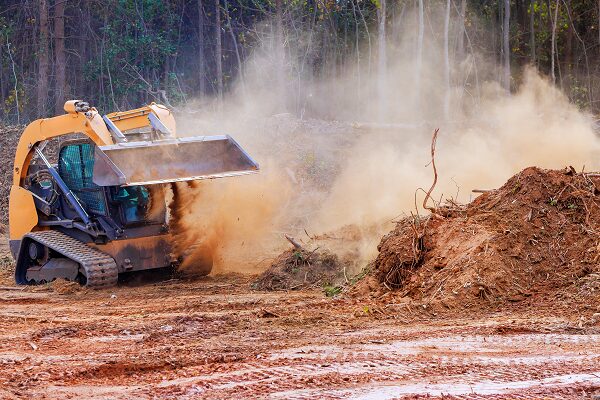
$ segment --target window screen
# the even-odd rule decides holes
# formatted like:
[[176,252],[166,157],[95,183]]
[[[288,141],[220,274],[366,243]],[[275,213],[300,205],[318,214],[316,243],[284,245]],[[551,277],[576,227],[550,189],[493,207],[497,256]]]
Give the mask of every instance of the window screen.
[[78,143],[63,147],[60,152],[58,168],[60,175],[67,185],[82,202],[86,211],[102,215],[106,215],[106,206],[104,192],[102,188],[92,182],[93,169],[94,165],[94,146],[89,143]]

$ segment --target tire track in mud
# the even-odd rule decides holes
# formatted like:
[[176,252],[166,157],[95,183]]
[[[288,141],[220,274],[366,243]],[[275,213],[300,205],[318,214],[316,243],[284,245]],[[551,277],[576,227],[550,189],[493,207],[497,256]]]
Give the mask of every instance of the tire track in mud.
[[[599,329],[574,330],[565,328],[577,323],[568,319],[505,315],[401,323],[394,321],[349,316],[349,311],[358,305],[319,300],[319,294],[308,292],[263,295],[248,291],[247,284],[223,285],[217,289],[205,282],[158,287],[127,288],[115,290],[117,299],[111,299],[113,291],[61,297],[46,293],[38,308],[27,304],[7,303],[2,312],[0,356],[0,398],[31,398],[35,397],[103,399],[180,399],[281,398],[300,399],[438,397],[440,393],[454,393],[451,398],[472,399],[514,398],[531,399],[580,399],[583,392],[600,394],[600,381],[600,340]],[[278,318],[263,318],[264,309],[279,314]],[[28,293],[10,294],[14,296],[31,297]],[[552,333],[581,331],[588,334]]]
[[[589,388],[600,387],[600,335],[542,335],[487,336],[436,338],[411,341],[396,341],[386,344],[359,344],[342,347],[330,346],[301,347],[273,353],[265,359],[250,363],[240,363],[235,371],[166,381],[158,385],[160,390],[187,387],[179,397],[188,398],[199,396],[210,398],[228,398],[232,396],[295,399],[379,398],[383,399],[414,395],[440,396],[448,393],[458,398],[475,399],[509,393],[518,394],[524,399],[533,399],[569,387]],[[568,393],[562,393],[560,398],[569,398]],[[559,353],[561,346],[569,349]]]

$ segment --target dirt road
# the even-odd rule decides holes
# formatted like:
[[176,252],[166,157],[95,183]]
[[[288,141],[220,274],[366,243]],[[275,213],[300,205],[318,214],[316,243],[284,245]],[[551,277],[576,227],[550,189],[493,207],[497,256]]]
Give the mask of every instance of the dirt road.
[[569,318],[547,317],[532,318],[495,314],[486,318],[450,319],[382,309],[357,299],[330,299],[315,291],[267,293],[251,291],[247,277],[230,276],[207,279],[190,283],[175,281],[117,288],[109,291],[74,290],[70,286],[0,291],[0,398],[89,398],[99,399],[206,398],[261,398],[304,399],[344,398],[385,399],[451,395],[463,399],[498,398],[538,399],[543,398],[594,398],[600,394],[600,336],[594,328],[580,328]]

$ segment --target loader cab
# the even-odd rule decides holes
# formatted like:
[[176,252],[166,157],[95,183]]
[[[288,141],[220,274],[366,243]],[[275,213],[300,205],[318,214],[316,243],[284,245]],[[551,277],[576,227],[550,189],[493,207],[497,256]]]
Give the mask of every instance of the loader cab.
[[[141,185],[124,187],[114,186],[99,186],[93,182],[94,158],[95,144],[87,140],[74,140],[61,143],[58,158],[58,173],[82,204],[83,208],[91,215],[108,221],[109,225],[117,225],[123,228],[141,226],[151,224],[164,224],[166,219],[166,212],[154,212],[150,219],[148,215],[151,202],[164,202],[164,196],[159,198],[163,191],[153,191],[151,196],[151,191],[146,187]],[[65,203],[62,208],[63,212],[74,214],[65,216],[71,218],[75,216],[75,212]]]
[[150,203],[150,192],[145,186],[137,185],[139,186],[119,187],[112,187],[109,189],[110,193],[111,202],[118,207],[122,222],[126,225],[133,225],[146,222]]

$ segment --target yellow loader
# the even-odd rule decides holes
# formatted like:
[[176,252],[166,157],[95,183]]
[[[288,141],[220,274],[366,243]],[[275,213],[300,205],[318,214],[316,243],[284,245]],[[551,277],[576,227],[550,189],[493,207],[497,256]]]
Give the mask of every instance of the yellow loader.
[[[173,113],[163,105],[155,104],[124,112],[117,112],[103,116],[83,101],[73,100],[65,103],[65,115],[33,121],[23,132],[16,150],[9,206],[9,221],[10,249],[16,261],[15,279],[17,284],[37,284],[63,278],[94,288],[105,288],[116,284],[120,273],[168,267],[177,262],[170,247],[165,186],[178,182],[242,175],[257,172],[257,164],[229,135],[178,137]],[[50,162],[44,151],[49,140],[61,137],[55,162]],[[210,272],[210,265],[202,270],[206,275]]]

